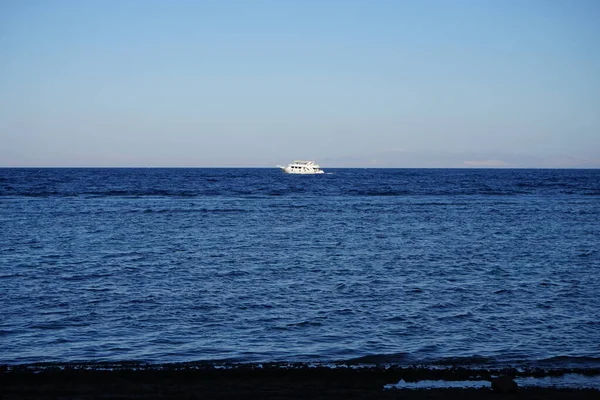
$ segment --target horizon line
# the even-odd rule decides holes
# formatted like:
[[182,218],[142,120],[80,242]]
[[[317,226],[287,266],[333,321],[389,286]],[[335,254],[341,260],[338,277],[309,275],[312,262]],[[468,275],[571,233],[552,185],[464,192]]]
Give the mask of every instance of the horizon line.
[[[0,169],[278,169],[278,166],[143,166],[95,166],[90,166],[0,166]],[[480,166],[482,167],[472,166],[427,167],[377,166],[334,166],[330,167],[324,167],[324,169],[446,169],[469,170],[485,170],[538,169],[552,170],[556,169],[565,170],[591,170],[600,169],[600,167],[551,167],[547,166],[541,167],[529,166],[525,167],[515,166]]]

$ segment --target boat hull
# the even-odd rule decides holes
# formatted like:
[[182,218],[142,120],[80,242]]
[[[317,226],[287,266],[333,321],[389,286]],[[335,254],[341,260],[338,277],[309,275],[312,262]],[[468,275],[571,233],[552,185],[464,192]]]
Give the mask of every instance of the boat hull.
[[290,167],[279,167],[284,173],[291,174],[311,175],[318,174],[323,174],[324,172],[323,170],[317,169],[319,170],[311,169],[313,170],[308,170],[294,169]]

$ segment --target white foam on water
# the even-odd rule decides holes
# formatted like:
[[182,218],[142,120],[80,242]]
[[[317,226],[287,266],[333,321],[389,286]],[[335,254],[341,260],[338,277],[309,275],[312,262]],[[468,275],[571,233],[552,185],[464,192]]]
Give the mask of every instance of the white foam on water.
[[[593,389],[600,390],[600,376],[589,376],[578,374],[565,374],[565,375],[554,377],[546,377],[540,378],[530,377],[516,378],[515,381],[519,387],[556,388],[575,389]],[[463,388],[467,389],[491,388],[491,382],[486,380],[458,381],[432,380],[425,380],[414,382],[406,382],[402,379],[398,383],[385,385],[383,389],[432,389]]]
[[593,376],[589,376],[578,374],[566,374],[561,376],[553,377],[552,376],[541,378],[528,377],[515,379],[515,382],[521,387],[533,387],[558,388],[596,389],[600,391],[600,376],[597,375]]
[[489,381],[480,380],[468,381],[456,381],[434,380],[425,380],[414,382],[406,382],[403,380],[399,380],[401,381],[395,384],[388,384],[384,386],[384,389],[434,389],[457,388],[488,388],[492,386]]

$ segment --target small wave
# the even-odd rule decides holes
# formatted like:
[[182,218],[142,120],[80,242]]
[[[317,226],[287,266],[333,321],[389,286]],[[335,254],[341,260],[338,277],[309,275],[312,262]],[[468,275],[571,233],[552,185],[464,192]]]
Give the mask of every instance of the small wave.
[[300,322],[287,324],[286,326],[291,328],[298,327],[307,327],[320,326],[324,325],[320,322],[318,321],[302,321]]
[[60,337],[51,341],[50,344],[54,345],[57,344],[62,344],[69,343],[70,341],[70,340]]
[[487,271],[493,276],[509,276],[510,274],[508,270],[502,267],[498,266],[493,266]]
[[341,315],[353,315],[357,312],[355,310],[348,308],[343,308],[345,309],[340,309],[335,311],[336,314]]
[[101,197],[131,197],[135,198],[144,197],[197,197],[198,193],[193,191],[171,190],[107,190],[105,191],[85,191],[78,194],[77,195],[96,198]]
[[587,257],[591,256],[595,254],[595,251],[593,250],[589,250],[591,251],[583,251],[576,256],[581,257]]
[[410,205],[413,206],[428,206],[426,207],[433,206],[461,206],[468,205],[468,203],[450,202],[416,202],[412,203],[411,201]]
[[586,356],[568,356],[555,356],[543,359],[537,361],[538,364],[548,364],[551,366],[570,367],[583,366],[587,367],[592,366],[596,368],[600,367],[600,357]]
[[384,317],[384,321],[389,322],[403,322],[407,320],[407,318],[402,316],[393,316],[385,318]]
[[457,306],[455,303],[451,302],[439,302],[432,305],[431,304],[431,308],[436,309],[442,309],[440,310],[451,309],[457,307]]
[[62,323],[37,323],[39,324],[34,324],[29,327],[33,329],[48,330],[57,330],[64,329],[65,325]]
[[275,307],[274,306],[270,304],[246,304],[238,306],[238,309],[243,310],[255,310],[272,309]]
[[57,305],[57,307],[65,307],[62,309],[55,309],[57,308],[49,309],[43,309],[39,311],[40,316],[41,315],[54,315],[69,314],[70,310],[69,312],[68,305],[66,304],[59,304],[61,305]]
[[476,355],[471,356],[459,357],[452,357],[437,359],[428,360],[430,361],[425,360],[424,364],[436,365],[445,366],[451,365],[452,366],[470,366],[491,365],[495,365],[499,362],[496,358],[492,357],[487,357]]
[[62,280],[69,281],[81,281],[98,278],[109,277],[113,275],[109,273],[92,273],[90,274],[79,274],[81,275],[75,274],[63,275],[60,277]]
[[402,353],[382,354],[375,354],[367,355],[349,359],[343,361],[349,364],[371,364],[375,365],[384,364],[402,364],[408,362],[415,361],[410,354],[401,352]]
[[193,213],[199,211],[192,208],[183,209],[179,208],[175,209],[156,209],[146,208],[148,209],[140,210],[132,210],[129,212],[142,212],[146,214],[154,213],[155,214],[162,214],[169,213],[167,214],[184,213]]
[[10,274],[0,274],[0,279],[7,279],[19,277],[24,275],[21,274],[19,273],[12,273]]
[[250,272],[242,270],[232,270],[234,271],[221,272],[217,274],[217,276],[222,277],[237,277],[246,276],[250,275]]
[[110,191],[100,192],[94,192],[88,193],[92,195],[111,196],[123,196],[135,194],[131,192],[122,190],[108,190]]
[[132,304],[158,304],[158,301],[153,297],[149,297],[145,298],[137,298],[129,300],[127,303]]
[[409,195],[412,193],[408,191],[396,191],[390,190],[372,191],[350,190],[347,194],[353,195],[374,197],[379,196],[404,196]]
[[91,292],[104,292],[111,291],[111,289],[110,288],[102,287],[84,287],[83,290]]
[[[143,253],[137,252],[133,251],[135,252],[122,252],[106,254],[102,255],[102,259],[111,259],[130,258],[134,258],[141,259],[146,255]],[[112,275],[107,273],[105,274],[95,274],[99,277],[109,276]]]
[[278,331],[290,331],[307,329],[313,327],[318,327],[323,326],[323,323],[316,321],[311,321],[307,320],[305,321],[296,322],[285,324],[280,324],[274,325],[271,329]]
[[463,319],[473,317],[473,314],[470,312],[465,312],[463,313],[452,314],[450,315],[445,315],[438,318],[438,320],[446,320]]
[[482,191],[480,192],[476,192],[472,194],[477,194],[485,196],[513,196],[523,194],[525,193],[521,191]]
[[196,304],[190,307],[191,310],[205,311],[208,311],[215,310],[221,307],[220,305],[216,304]]
[[197,210],[198,212],[211,213],[244,213],[249,211],[245,209],[218,209],[209,209],[204,208]]
[[17,196],[37,198],[58,197],[71,197],[75,196],[74,194],[62,192],[54,191],[42,191],[40,192],[12,192],[5,195],[10,197]]
[[560,286],[557,284],[552,282],[542,281],[544,282],[540,282],[538,286],[543,287],[553,287]]

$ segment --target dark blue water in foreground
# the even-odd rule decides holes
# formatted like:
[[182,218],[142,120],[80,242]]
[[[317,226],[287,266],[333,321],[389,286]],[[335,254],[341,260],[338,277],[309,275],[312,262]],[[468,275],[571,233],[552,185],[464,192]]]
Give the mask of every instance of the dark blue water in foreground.
[[361,360],[365,362],[415,364],[599,366],[600,362],[600,170],[483,170],[339,169],[322,176],[289,176],[276,169],[0,169],[0,363],[140,360],[151,362],[226,360],[237,362]]

